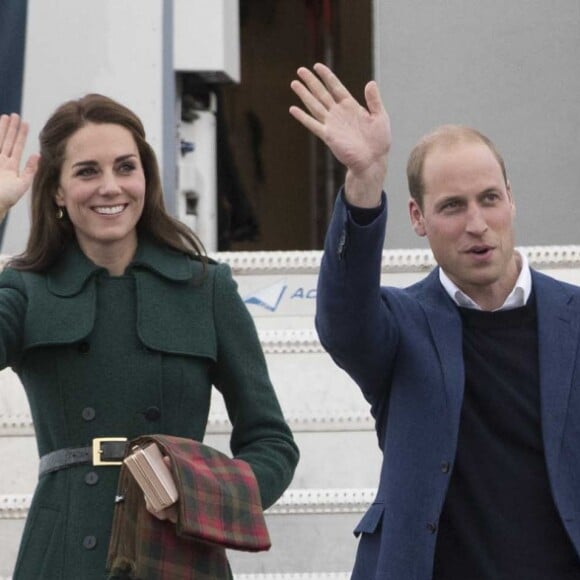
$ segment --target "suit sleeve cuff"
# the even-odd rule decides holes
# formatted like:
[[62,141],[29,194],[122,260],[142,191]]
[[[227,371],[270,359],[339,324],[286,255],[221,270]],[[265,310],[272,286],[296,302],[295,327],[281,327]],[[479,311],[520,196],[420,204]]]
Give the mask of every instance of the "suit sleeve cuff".
[[346,200],[343,189],[341,193],[343,201],[350,217],[355,224],[359,226],[366,226],[372,223],[377,218],[378,218],[385,209],[386,203],[386,196],[383,191],[381,198],[381,203],[378,207],[372,208],[364,208],[352,205]]

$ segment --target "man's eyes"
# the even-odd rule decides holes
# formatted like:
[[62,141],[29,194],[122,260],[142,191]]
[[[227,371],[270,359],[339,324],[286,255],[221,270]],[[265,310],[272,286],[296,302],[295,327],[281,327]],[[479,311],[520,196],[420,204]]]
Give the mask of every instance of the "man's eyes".
[[[462,209],[466,204],[463,200],[450,200],[445,202],[440,206],[439,211],[450,213]],[[501,195],[497,192],[487,192],[479,198],[479,203],[483,205],[493,205],[501,199]]]
[[441,211],[452,211],[457,209],[461,207],[462,205],[460,201],[458,200],[451,200],[449,201],[444,203],[441,207]]
[[498,199],[499,201],[500,197],[498,193],[494,192],[487,192],[483,197],[483,202],[486,203],[495,203]]

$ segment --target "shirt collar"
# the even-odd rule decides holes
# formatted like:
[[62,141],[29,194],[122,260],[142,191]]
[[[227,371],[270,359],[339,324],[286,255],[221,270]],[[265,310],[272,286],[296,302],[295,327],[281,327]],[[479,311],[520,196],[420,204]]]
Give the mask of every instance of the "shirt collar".
[[[523,306],[526,304],[532,289],[532,282],[531,273],[527,257],[524,252],[516,251],[520,259],[521,266],[519,274],[515,284],[513,288],[502,305],[494,310],[507,310]],[[439,278],[442,285],[447,293],[458,306],[479,310],[483,310],[477,303],[454,284],[442,268],[439,268]]]
[[[86,257],[76,242],[68,245],[61,256],[47,274],[48,289],[54,294],[61,296],[71,296],[80,292],[89,278],[97,273],[107,271],[103,268],[98,266]],[[185,254],[157,244],[150,240],[140,239],[136,254],[132,262],[128,265],[127,272],[136,267],[148,269],[165,278],[176,281],[184,281],[190,279],[192,275],[192,267],[189,257]]]

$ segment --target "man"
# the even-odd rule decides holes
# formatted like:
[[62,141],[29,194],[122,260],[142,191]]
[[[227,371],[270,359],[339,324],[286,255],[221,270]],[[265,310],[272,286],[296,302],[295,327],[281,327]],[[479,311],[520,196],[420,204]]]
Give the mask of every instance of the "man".
[[325,142],[347,169],[344,190],[339,194],[327,236],[319,281],[316,323],[322,344],[357,383],[371,406],[384,459],[376,498],[354,532],[361,537],[352,577],[356,580],[580,580],[580,360],[578,355],[580,326],[580,289],[530,270],[525,256],[514,250],[513,223],[516,209],[502,158],[490,141],[474,129],[445,125],[419,141],[408,162],[410,220],[416,233],[427,238],[439,267],[418,283],[406,289],[380,287],[380,268],[387,213],[386,196],[382,193],[391,141],[390,123],[374,81],[365,86],[366,108],[358,104],[328,68],[318,63],[312,71],[301,67],[291,86],[308,111],[291,106],[290,114]]

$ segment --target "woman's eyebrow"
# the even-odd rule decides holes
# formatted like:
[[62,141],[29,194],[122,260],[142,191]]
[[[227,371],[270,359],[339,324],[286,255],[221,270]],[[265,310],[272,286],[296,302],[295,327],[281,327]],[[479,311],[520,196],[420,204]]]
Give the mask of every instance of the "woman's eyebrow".
[[[91,166],[98,165],[98,162],[95,160],[84,160],[73,163],[72,168],[80,166]],[[129,154],[121,155],[115,159],[115,163],[121,162],[131,158],[137,158],[137,154],[131,153]]]

